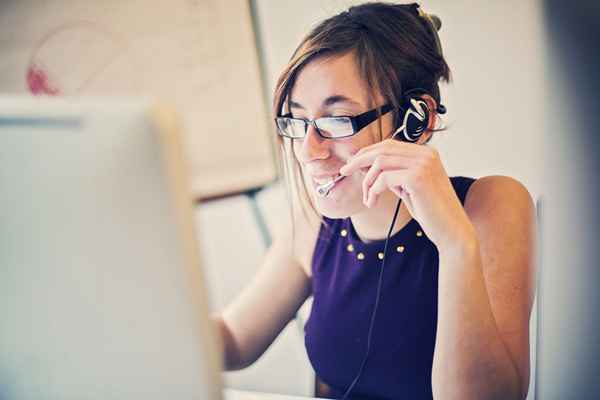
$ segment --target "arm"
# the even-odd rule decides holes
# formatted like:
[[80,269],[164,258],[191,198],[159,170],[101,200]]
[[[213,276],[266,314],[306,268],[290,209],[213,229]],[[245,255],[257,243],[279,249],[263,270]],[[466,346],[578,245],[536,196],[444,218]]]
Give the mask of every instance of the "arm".
[[495,176],[482,178],[473,183],[463,206],[458,199],[436,149],[413,143],[405,143],[389,139],[361,148],[339,172],[349,176],[361,168],[370,168],[362,182],[367,206],[374,206],[379,195],[388,189],[400,197],[413,218],[418,221],[429,239],[437,246],[439,254],[437,333],[432,371],[433,394],[436,399],[518,399],[526,397],[529,379],[529,317],[533,301],[534,283],[535,212],[532,200],[525,187],[515,180],[507,177]]
[[465,210],[472,224],[458,241],[438,246],[440,258],[438,292],[438,325],[432,375],[434,398],[441,399],[525,399],[529,383],[529,319],[533,301],[534,281],[535,215],[532,199],[526,189],[519,183],[511,178],[495,176],[482,178],[473,183],[465,203]]
[[316,230],[302,225],[301,219],[297,219],[297,231],[295,239],[295,251],[293,251],[291,229],[285,229],[283,234],[276,235],[273,244],[266,254],[261,267],[257,274],[237,298],[219,315],[213,316],[213,320],[221,337],[223,345],[225,370],[233,370],[245,368],[258,359],[294,316],[299,308],[311,293],[310,272],[309,261],[312,256],[312,248],[316,239]]

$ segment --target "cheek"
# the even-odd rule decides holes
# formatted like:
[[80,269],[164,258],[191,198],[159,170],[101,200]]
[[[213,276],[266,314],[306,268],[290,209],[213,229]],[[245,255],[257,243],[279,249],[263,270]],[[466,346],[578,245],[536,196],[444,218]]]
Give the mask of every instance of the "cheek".
[[353,137],[337,143],[333,151],[336,156],[344,161],[344,162],[350,158],[355,154],[361,149],[370,145],[375,142],[373,139],[371,130],[365,130],[364,132],[362,131]]
[[303,161],[302,152],[302,148],[304,141],[304,140],[295,139],[292,143],[291,146],[291,157],[292,161],[296,163],[302,167],[303,170],[305,166],[305,164]]
[[332,154],[337,158],[343,161],[344,163],[358,151],[361,148],[355,144],[351,143],[344,143],[334,147],[332,150]]

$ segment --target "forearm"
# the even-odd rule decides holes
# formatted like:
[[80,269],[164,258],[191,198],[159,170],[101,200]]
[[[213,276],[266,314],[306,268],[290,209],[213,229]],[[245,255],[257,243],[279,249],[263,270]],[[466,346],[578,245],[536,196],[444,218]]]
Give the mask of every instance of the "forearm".
[[218,339],[221,344],[223,367],[225,371],[239,370],[247,366],[243,363],[239,347],[236,342],[234,337],[221,316],[219,315],[213,315],[211,319],[212,319]]
[[437,333],[432,375],[433,392],[436,399],[499,399],[508,400],[521,398],[519,376],[514,362],[501,338],[492,312],[488,294],[486,289],[478,243],[473,234],[473,239],[464,241],[460,247],[448,247],[439,249],[438,307]]

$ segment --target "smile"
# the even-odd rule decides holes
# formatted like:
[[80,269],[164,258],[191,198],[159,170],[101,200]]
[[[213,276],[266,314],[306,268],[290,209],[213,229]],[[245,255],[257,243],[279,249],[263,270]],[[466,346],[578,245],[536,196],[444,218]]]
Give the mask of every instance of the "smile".
[[335,177],[333,174],[332,176],[320,177],[312,177],[313,181],[318,185],[327,184],[333,181]]

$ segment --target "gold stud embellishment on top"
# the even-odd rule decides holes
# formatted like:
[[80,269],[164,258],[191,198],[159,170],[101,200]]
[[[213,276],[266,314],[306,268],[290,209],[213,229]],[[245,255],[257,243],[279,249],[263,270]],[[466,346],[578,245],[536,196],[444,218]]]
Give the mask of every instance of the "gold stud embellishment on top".
[[[356,257],[359,261],[363,261],[366,257],[364,252],[358,251],[356,253]],[[351,253],[355,252],[356,248],[355,248],[354,244],[350,243],[346,245],[346,250]],[[399,245],[395,247],[396,253],[403,253],[406,249],[404,245]],[[349,233],[347,229],[343,229],[340,231],[340,235],[345,238],[347,238]],[[381,250],[377,253],[377,257],[379,260],[383,260],[385,255]],[[416,237],[422,237],[423,235],[422,229],[416,232]]]

